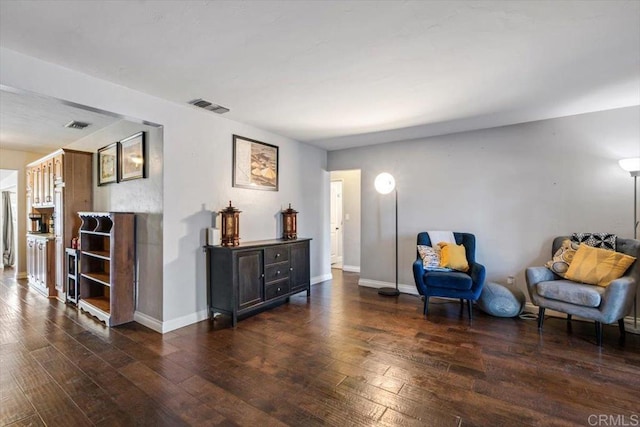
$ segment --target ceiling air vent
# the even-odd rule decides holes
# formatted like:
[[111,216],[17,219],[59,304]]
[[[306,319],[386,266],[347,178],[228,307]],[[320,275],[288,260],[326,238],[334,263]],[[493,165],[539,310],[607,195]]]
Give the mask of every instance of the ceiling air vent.
[[81,130],[84,129],[90,125],[89,123],[82,122],[78,121],[74,121],[72,120],[63,127]]
[[189,104],[202,108],[206,110],[214,112],[218,114],[222,114],[226,113],[230,111],[228,108],[206,101],[202,99],[197,99],[189,102]]

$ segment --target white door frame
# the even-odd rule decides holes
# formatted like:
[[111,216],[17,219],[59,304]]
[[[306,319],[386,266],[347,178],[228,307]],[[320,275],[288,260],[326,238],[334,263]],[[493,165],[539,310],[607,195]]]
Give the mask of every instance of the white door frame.
[[330,181],[330,227],[331,253],[330,255],[332,268],[338,268],[342,269],[343,265],[344,234],[343,231],[343,180],[339,179]]
[[[15,169],[1,169],[5,172],[10,172],[15,175],[15,185],[4,188],[0,188],[0,192],[5,191],[10,191],[10,202],[12,210],[14,226],[14,249],[16,252],[14,265],[13,267],[17,272],[19,250],[18,229],[18,180],[19,182],[18,175],[19,171]],[[2,215],[0,212],[0,270],[4,269],[3,259],[2,255],[4,251],[2,233],[4,232],[2,228]]]

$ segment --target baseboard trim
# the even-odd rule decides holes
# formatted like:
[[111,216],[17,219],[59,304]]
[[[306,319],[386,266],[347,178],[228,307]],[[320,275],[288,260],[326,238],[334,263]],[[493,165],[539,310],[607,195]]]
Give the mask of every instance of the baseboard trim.
[[[634,328],[633,324],[635,319],[631,316],[626,316],[624,319],[625,327],[625,331],[631,333],[636,334],[640,334],[640,322],[638,322],[638,327]],[[567,314],[549,309],[545,309],[545,316],[557,317],[566,319]],[[525,312],[533,313],[537,315],[540,307],[534,305],[530,302],[526,302],[524,309]],[[592,322],[592,320],[586,319],[576,316],[575,315],[572,319],[580,321]]]
[[[395,283],[388,282],[369,279],[364,278],[360,278],[358,282],[359,286],[374,288],[379,289],[377,288],[390,287],[395,288]],[[416,287],[412,285],[402,284],[398,283],[398,290],[402,293],[413,295],[419,295]]]
[[163,333],[163,322],[145,314],[135,310],[134,315],[134,321],[159,333]]
[[312,277],[311,280],[311,285],[314,285],[325,281],[332,280],[332,278],[333,278],[331,273],[328,273],[323,275]]
[[637,327],[634,327],[634,320],[633,316],[627,316],[624,318],[625,326],[625,331],[631,333],[640,335],[640,320],[637,321]]
[[205,320],[209,318],[209,314],[207,308],[194,313],[174,319],[162,323],[162,333],[166,333],[180,328],[186,326]]
[[[163,322],[145,314],[137,311],[134,314],[134,321],[135,321],[155,331],[163,334],[201,321],[209,318],[208,310],[205,309],[191,314],[167,321]],[[332,279],[332,274],[326,274],[312,278],[311,279],[311,286]]]
[[16,279],[27,279],[28,277],[27,272],[20,272],[16,274]]
[[360,273],[360,266],[343,265],[343,266],[342,270],[348,272]]

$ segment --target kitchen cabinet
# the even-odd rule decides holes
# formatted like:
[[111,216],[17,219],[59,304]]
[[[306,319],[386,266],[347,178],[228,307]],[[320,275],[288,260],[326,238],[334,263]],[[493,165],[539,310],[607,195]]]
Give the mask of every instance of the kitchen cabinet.
[[[54,223],[52,228],[46,227],[46,231],[52,234],[53,241],[51,250],[54,261],[54,269],[52,273],[52,278],[56,292],[53,296],[57,296],[60,300],[65,301],[66,297],[66,280],[67,274],[65,256],[65,248],[69,246],[72,238],[77,237],[80,223],[77,212],[90,210],[93,204],[92,181],[92,153],[61,149],[26,166],[26,177],[27,213],[41,213],[46,224]],[[35,235],[35,224],[28,220],[28,228]],[[27,257],[28,265],[32,260],[29,251]]]
[[27,266],[27,276],[29,284],[35,289],[47,297],[56,297],[54,277],[55,267],[54,238],[51,234],[39,234],[37,235],[28,235],[27,240],[27,255],[28,259]]

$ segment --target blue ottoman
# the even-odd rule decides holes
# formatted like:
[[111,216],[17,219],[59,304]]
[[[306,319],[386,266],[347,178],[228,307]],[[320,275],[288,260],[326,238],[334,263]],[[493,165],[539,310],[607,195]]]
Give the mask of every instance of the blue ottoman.
[[481,294],[478,300],[477,305],[481,310],[488,314],[498,317],[513,317],[517,316],[523,311],[526,299],[524,293],[517,289],[500,284],[491,282],[487,282],[484,286]]

